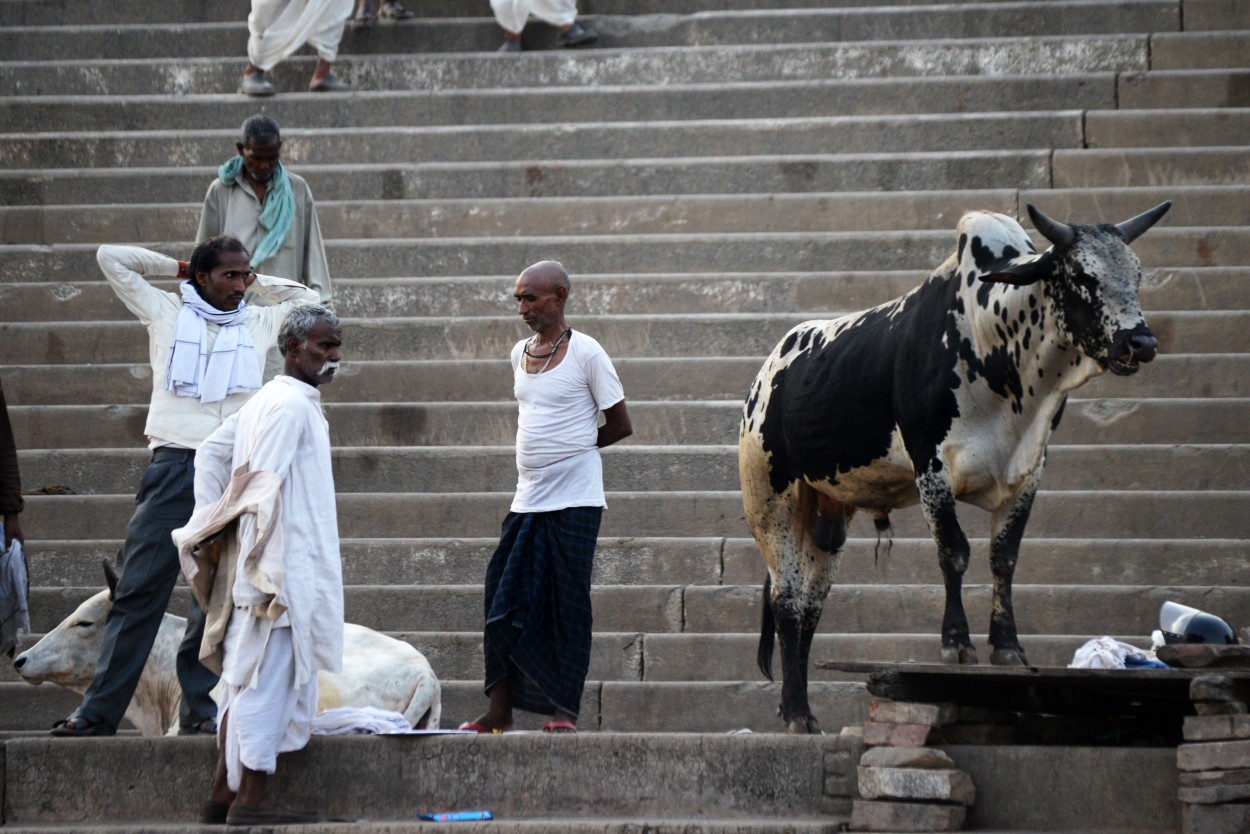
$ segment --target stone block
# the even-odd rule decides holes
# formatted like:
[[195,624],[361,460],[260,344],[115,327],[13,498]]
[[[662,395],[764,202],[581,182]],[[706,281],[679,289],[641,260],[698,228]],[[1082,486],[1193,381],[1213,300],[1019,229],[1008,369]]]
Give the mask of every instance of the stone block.
[[1182,809],[1182,829],[1185,834],[1243,834],[1250,829],[1250,805],[1235,804],[1215,805],[1183,804]]
[[1250,737],[1250,715],[1232,715],[1187,716],[1184,720],[1183,734],[1186,741],[1207,741],[1245,739]]
[[863,735],[864,743],[869,746],[922,747],[924,746],[932,729],[928,724],[908,724],[886,723],[867,721],[863,726]]
[[1250,767],[1250,740],[1230,741],[1184,744],[1177,748],[1177,766],[1182,771],[1233,770]]
[[914,832],[939,832],[961,830],[968,811],[962,806],[954,805],[856,800],[852,806],[850,831]]
[[859,762],[860,767],[887,767],[933,769],[954,769],[955,765],[949,756],[942,750],[931,748],[876,747],[865,751]]
[[933,704],[874,699],[869,706],[869,720],[885,723],[906,724],[924,724],[934,728],[953,721],[956,707],[950,704]]
[[975,789],[971,777],[965,772],[951,769],[939,770],[922,768],[870,767],[860,766],[858,770],[860,796],[866,799],[892,799],[949,802],[967,806],[973,805],[975,801]]
[[1179,784],[1184,787],[1203,787],[1215,785],[1225,785],[1250,784],[1250,769],[1239,769],[1235,770],[1219,770],[1178,773]]
[[1181,787],[1178,792],[1178,799],[1184,803],[1205,805],[1235,802],[1242,802],[1250,798],[1250,785],[1242,784],[1233,785],[1214,785],[1199,787]]
[[829,797],[837,797],[854,798],[858,796],[856,789],[856,780],[849,775],[828,775],[824,783],[824,796]]
[[1209,702],[1195,702],[1194,706],[1198,716],[1214,716],[1246,714],[1250,712],[1244,702],[1236,701],[1229,701],[1223,702],[1211,701]]
[[1240,713],[1246,712],[1246,707],[1243,688],[1237,686],[1233,680],[1226,676],[1214,674],[1196,676],[1191,682],[1189,694],[1191,700],[1197,703],[1209,702],[1239,705],[1235,712]]

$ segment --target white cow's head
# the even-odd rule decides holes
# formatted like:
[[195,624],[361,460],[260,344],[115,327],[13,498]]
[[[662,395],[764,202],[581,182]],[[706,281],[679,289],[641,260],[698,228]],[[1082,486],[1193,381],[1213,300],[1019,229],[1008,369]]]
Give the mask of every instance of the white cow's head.
[[18,676],[34,686],[46,681],[82,693],[92,681],[104,636],[104,626],[112,605],[117,576],[106,562],[105,573],[108,587],[85,601],[53,630],[32,647],[19,655],[14,663]]

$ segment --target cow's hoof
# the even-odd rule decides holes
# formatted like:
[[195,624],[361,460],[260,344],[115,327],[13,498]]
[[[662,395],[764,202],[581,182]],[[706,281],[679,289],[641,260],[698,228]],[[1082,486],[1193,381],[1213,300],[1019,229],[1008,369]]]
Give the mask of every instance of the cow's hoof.
[[1023,648],[1017,648],[1013,649],[995,649],[991,655],[990,664],[997,666],[1029,666],[1027,659]]
[[787,722],[787,733],[794,734],[823,734],[818,722],[812,715],[807,717],[793,719]]
[[977,665],[979,662],[975,648],[971,646],[958,646],[956,647],[942,647],[940,655],[941,663],[952,665]]

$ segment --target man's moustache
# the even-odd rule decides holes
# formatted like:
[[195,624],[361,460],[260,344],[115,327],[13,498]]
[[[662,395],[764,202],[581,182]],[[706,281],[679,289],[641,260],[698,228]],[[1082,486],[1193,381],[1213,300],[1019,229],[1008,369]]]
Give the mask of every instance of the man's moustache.
[[335,372],[340,368],[340,363],[327,361],[318,372],[317,376],[324,376],[330,373]]

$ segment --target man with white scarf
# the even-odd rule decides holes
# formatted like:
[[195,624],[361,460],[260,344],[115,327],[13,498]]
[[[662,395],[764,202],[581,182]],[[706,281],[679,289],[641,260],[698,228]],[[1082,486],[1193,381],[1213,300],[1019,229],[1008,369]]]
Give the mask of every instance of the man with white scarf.
[[[98,249],[97,260],[114,293],[148,329],[153,387],[145,430],[152,452],[126,532],[120,578],[105,628],[105,636],[92,682],[76,712],[53,727],[52,735],[64,737],[113,736],[134,694],[179,573],[178,555],[169,535],[186,522],[194,508],[194,456],[196,448],[259,388],[265,356],[276,343],[282,320],[296,305],[317,303],[317,293],[295,282],[252,273],[246,248],[236,238],[217,237],[196,246],[188,263],[138,247],[105,245]],[[198,655],[204,623],[203,612],[192,601],[185,636],[178,652],[177,669],[182,692],[180,733],[215,732],[216,706],[210,695],[218,677],[199,663]],[[267,296],[276,306],[255,309],[242,300],[248,287]],[[150,278],[183,278],[177,294],[150,285]]]
[[[343,590],[329,432],[317,387],[332,381],[339,366],[342,337],[339,319],[323,306],[304,306],[290,312],[278,337],[285,373],[275,378],[199,446],[195,461],[195,512],[186,527],[173,533],[183,555],[184,569],[199,594],[204,593],[213,623],[200,656],[220,664],[224,687],[218,713],[219,761],[211,792],[201,812],[201,822],[255,825],[317,821],[316,813],[294,810],[275,803],[268,793],[268,776],[275,772],[278,754],[302,749],[308,742],[316,709],[318,671],[341,672],[343,648]],[[198,577],[197,561],[189,557],[194,545],[228,529],[231,543],[210,577]],[[218,615],[228,620],[223,630]]]

